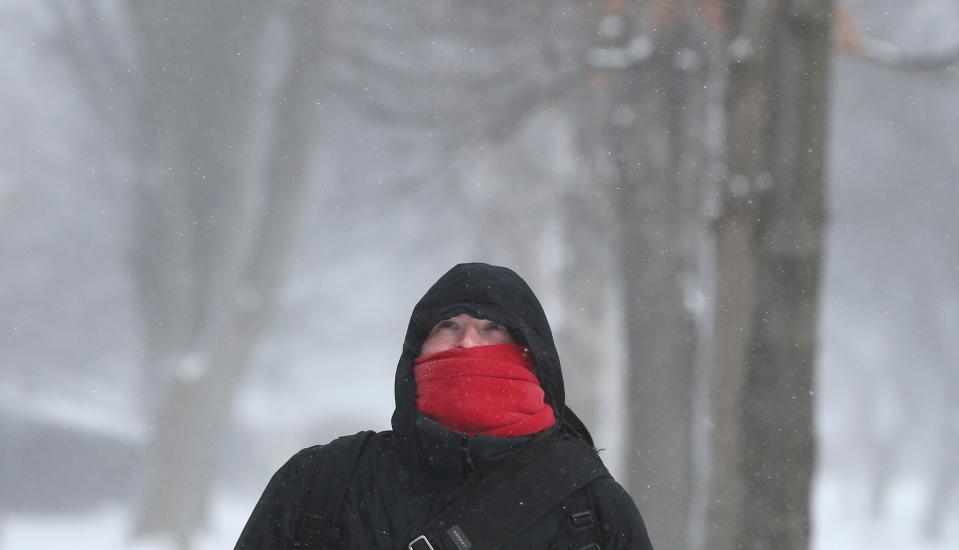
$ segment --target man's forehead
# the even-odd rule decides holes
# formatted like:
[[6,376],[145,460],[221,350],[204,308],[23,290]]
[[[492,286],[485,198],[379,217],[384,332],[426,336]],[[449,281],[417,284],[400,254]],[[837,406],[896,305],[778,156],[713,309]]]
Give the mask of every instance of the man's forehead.
[[442,322],[446,320],[465,321],[492,322],[498,322],[489,319],[478,317],[473,316],[468,313],[459,313],[451,316],[445,317],[437,322]]
[[464,315],[477,320],[486,320],[502,322],[498,315],[491,309],[475,305],[459,305],[446,309],[432,319],[432,324],[459,316]]

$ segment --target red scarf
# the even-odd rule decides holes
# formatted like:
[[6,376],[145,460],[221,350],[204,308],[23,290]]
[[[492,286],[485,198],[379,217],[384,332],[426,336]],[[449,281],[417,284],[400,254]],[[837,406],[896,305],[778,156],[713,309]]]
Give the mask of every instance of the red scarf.
[[417,387],[417,409],[448,428],[471,435],[482,434],[504,437],[530,435],[555,425],[554,411],[544,400],[544,392],[534,372],[534,361],[526,348],[513,344],[504,344],[465,348],[453,348],[417,358],[414,371]]

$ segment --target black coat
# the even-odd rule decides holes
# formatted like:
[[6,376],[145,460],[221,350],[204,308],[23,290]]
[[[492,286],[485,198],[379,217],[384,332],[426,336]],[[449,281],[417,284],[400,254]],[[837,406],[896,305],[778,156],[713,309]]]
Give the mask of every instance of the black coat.
[[[563,379],[550,329],[541,305],[524,281],[510,269],[482,264],[460,264],[448,272],[422,298],[413,311],[396,374],[395,391],[396,407],[392,420],[393,430],[374,435],[357,461],[339,517],[339,549],[405,549],[427,523],[467,486],[509,462],[510,458],[552,437],[580,441],[584,452],[592,452],[592,441],[587,429],[565,405]],[[556,426],[533,436],[506,438],[478,435],[472,437],[448,429],[417,412],[413,363],[428,332],[439,321],[463,313],[509,326],[515,340],[531,348],[545,396],[557,415]],[[609,477],[596,479],[539,518],[502,548],[521,550],[580,549],[581,541],[576,538],[575,549],[570,521],[571,503],[590,502],[598,525],[594,532],[601,549],[652,550],[646,530],[635,504],[619,484]],[[301,517],[303,496],[310,485],[313,465],[324,458],[325,446],[315,446],[298,453],[279,470],[268,485],[236,546],[237,550],[290,549]]]

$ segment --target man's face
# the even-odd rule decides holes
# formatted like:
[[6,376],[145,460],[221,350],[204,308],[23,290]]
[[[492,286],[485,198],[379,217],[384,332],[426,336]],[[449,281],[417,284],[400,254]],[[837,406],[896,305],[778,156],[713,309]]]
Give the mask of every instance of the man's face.
[[515,343],[506,327],[494,321],[476,319],[464,313],[451,318],[441,321],[434,326],[423,343],[420,352],[421,356],[430,354],[454,348],[469,348],[488,345]]

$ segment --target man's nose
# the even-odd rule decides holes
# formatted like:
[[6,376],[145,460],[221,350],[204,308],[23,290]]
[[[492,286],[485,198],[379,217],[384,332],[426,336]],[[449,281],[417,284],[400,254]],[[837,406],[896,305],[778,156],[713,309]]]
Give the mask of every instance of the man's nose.
[[485,340],[476,328],[469,326],[467,326],[463,331],[460,338],[459,347],[464,348],[469,348],[482,346],[486,344]]

